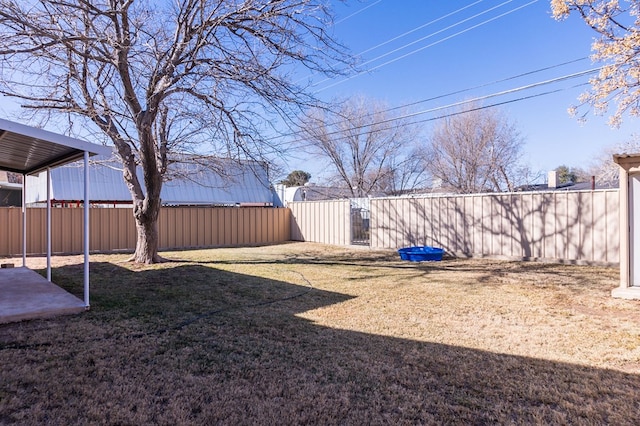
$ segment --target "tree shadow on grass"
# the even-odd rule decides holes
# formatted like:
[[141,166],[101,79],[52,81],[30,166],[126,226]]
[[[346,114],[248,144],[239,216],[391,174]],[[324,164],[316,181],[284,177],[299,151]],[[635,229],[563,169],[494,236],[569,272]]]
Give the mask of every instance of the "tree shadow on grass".
[[[1,385],[0,400],[0,423],[88,424],[390,424],[637,424],[640,419],[640,377],[632,374],[565,363],[489,352],[469,348],[396,338],[322,326],[298,316],[302,313],[349,300],[352,296],[313,289],[292,270],[291,283],[223,271],[195,264],[134,271],[111,264],[92,264],[92,310],[84,315],[0,326]],[[82,292],[81,265],[54,269],[56,281],[73,293]]]
[[[363,278],[386,276],[397,271],[414,273],[425,278],[434,273],[470,273],[475,275],[475,280],[471,282],[459,283],[466,286],[490,286],[503,285],[495,277],[520,276],[521,282],[531,286],[545,286],[550,281],[557,283],[566,277],[568,282],[574,282],[576,276],[583,275],[587,270],[592,274],[597,274],[607,279],[612,275],[616,280],[619,273],[616,268],[601,266],[589,266],[551,262],[539,262],[477,258],[473,259],[457,258],[446,256],[440,261],[414,262],[402,261],[395,252],[381,251],[365,253],[358,253],[356,258],[352,254],[330,253],[320,253],[312,251],[286,255],[284,258],[272,259],[252,259],[197,261],[191,263],[210,266],[238,264],[249,265],[281,265],[294,268],[299,265],[309,265],[333,267],[354,267],[375,270],[375,274],[353,279],[357,281]],[[585,291],[590,288],[583,283],[577,284],[560,284],[565,287],[574,286],[577,291]],[[528,280],[524,277],[536,274],[537,280]],[[540,280],[541,275],[549,279]]]

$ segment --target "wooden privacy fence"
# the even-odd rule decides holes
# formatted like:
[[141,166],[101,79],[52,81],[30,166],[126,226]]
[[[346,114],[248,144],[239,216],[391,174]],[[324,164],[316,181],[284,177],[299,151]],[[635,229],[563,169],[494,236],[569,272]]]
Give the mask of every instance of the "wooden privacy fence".
[[[619,193],[617,189],[604,191],[544,192],[403,198],[388,198],[370,199],[370,247],[376,249],[393,249],[414,245],[428,245],[441,247],[451,254],[467,256],[486,256],[602,263],[619,263]],[[344,245],[350,243],[349,214],[349,201],[295,203],[291,205],[293,222],[292,239]]]
[[[253,245],[290,241],[290,213],[288,209],[263,208],[232,208],[182,207],[180,208],[163,208],[158,219],[160,249],[174,249]],[[135,249],[136,239],[135,226],[131,210],[120,208],[91,208],[90,213],[90,250],[95,252],[128,251]],[[73,208],[52,208],[52,253],[82,253],[83,209]],[[15,256],[22,253],[22,229],[21,208],[0,208],[0,256]],[[46,252],[46,208],[27,208],[27,253],[32,254],[42,254]]]

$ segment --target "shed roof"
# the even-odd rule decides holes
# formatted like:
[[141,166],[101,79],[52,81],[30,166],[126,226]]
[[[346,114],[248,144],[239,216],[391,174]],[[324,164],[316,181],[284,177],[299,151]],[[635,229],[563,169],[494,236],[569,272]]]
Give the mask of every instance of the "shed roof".
[[[183,165],[179,176],[163,183],[161,198],[163,205],[272,205],[274,198],[265,168],[257,163],[239,163],[235,160],[215,158],[216,169],[193,164]],[[131,203],[131,195],[124,182],[120,163],[107,157],[98,156],[89,167],[89,178],[91,182],[89,190],[89,199],[94,202],[117,203]],[[82,199],[83,189],[82,167],[77,167],[75,163],[51,170],[51,199],[59,201],[74,201]],[[46,201],[46,175],[35,177],[28,177],[27,182],[27,203]],[[141,170],[138,169],[139,180],[143,183]]]
[[92,155],[110,152],[109,148],[51,132],[6,120],[0,118],[0,169],[25,174],[33,174],[46,169],[48,167],[55,167],[81,158],[85,151]]

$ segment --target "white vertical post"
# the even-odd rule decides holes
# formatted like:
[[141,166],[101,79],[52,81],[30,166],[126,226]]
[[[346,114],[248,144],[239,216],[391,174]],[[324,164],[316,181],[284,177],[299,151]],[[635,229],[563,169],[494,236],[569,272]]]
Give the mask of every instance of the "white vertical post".
[[629,287],[640,287],[640,173],[629,174],[628,180],[629,184],[629,228],[630,270]]
[[27,175],[23,173],[22,178],[22,266],[26,267],[27,238],[26,223],[27,223],[26,212],[26,179]]
[[638,210],[640,210],[640,182],[639,178],[640,154],[624,154],[612,156],[614,160],[620,167],[619,183],[620,209],[620,244],[619,248],[620,264],[620,286],[611,291],[613,297],[628,299],[640,299],[640,286],[637,285],[640,271],[640,246],[640,228],[635,219],[640,217]]
[[630,242],[630,231],[629,214],[630,210],[629,195],[629,175],[627,170],[621,166],[619,172],[619,186],[620,208],[619,217],[620,247],[619,251],[620,263],[620,289],[625,290],[631,286]]
[[88,309],[90,305],[89,296],[89,160],[89,152],[85,150],[84,155],[84,228],[84,297],[85,307]]
[[51,282],[51,242],[52,238],[51,213],[51,169],[47,166],[46,173],[47,197],[46,222],[46,233],[47,255],[47,280]]

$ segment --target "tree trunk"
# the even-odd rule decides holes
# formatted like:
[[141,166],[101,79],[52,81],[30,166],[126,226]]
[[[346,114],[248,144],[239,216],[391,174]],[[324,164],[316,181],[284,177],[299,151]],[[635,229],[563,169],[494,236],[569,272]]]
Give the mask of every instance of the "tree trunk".
[[134,204],[133,213],[136,223],[137,236],[136,249],[132,260],[138,263],[152,264],[165,261],[158,253],[158,246],[159,240],[157,224],[161,205],[162,172],[158,167],[156,149],[156,143],[151,128],[155,116],[153,112],[146,111],[139,114],[137,125],[139,132],[140,149],[139,153],[146,192],[145,196],[141,197],[142,192],[135,171],[135,163],[132,164],[132,170],[129,177],[133,181],[135,176],[135,183],[132,195]]
[[156,263],[163,262],[165,259],[158,255],[158,244],[159,240],[157,222],[159,208],[155,208],[156,212],[147,212],[147,214],[136,214],[140,210],[134,207],[134,216],[136,224],[137,236],[136,248],[131,260],[137,263],[151,264]]

